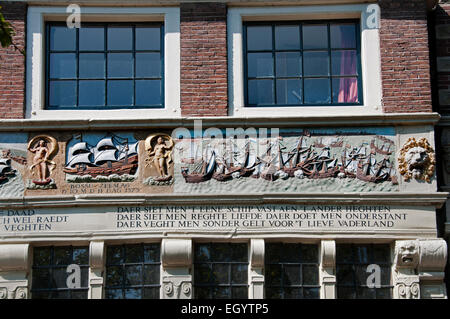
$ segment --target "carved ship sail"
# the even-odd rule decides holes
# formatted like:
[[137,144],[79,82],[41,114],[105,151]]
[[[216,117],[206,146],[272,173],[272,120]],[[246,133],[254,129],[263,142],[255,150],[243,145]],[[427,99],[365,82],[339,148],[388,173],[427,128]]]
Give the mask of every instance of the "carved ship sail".
[[[126,174],[134,174],[138,166],[138,142],[129,144],[127,139],[122,139],[114,135],[102,139],[94,146],[90,146],[87,142],[81,141],[73,145],[68,152],[68,160],[63,172],[73,175],[88,175],[95,177],[99,175],[106,176],[113,174],[121,175]],[[122,143],[119,139],[123,140]]]
[[392,181],[396,184],[396,179],[391,178],[392,165],[388,166],[389,160],[385,158],[380,162],[378,164],[374,157],[370,154],[364,162],[358,168],[356,178],[369,182],[373,182],[375,183],[385,181]]
[[16,171],[12,169],[11,164],[11,160],[6,158],[0,158],[0,182],[5,181],[10,177],[14,176]]
[[[208,149],[201,163],[194,168],[193,172],[189,173],[189,169],[186,167],[181,167],[181,173],[187,183],[198,183],[206,181],[210,179],[213,175],[216,163],[216,155],[215,151]],[[204,160],[206,156],[207,160]]]

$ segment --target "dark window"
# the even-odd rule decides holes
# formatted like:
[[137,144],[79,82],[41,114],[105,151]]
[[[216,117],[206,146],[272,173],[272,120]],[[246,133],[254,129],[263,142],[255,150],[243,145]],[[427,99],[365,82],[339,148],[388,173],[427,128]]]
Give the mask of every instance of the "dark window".
[[298,299],[302,298],[309,299],[318,299],[320,296],[319,274],[318,245],[302,244],[267,243],[265,250],[265,296],[269,299]]
[[361,82],[360,51],[359,23],[355,21],[334,21],[332,22],[303,22],[245,23],[245,75],[246,79],[245,92],[246,106],[341,105],[362,105]]
[[160,299],[160,244],[137,244],[135,245],[116,245],[107,247],[106,277],[105,284],[105,299]]
[[[355,244],[337,244],[336,260],[337,282],[337,298],[344,299],[388,299],[392,297],[391,272],[391,266],[390,245],[386,244],[354,245]],[[380,288],[369,288],[367,285],[367,280],[371,273],[367,271],[370,264],[375,264],[379,266],[381,271],[380,284]]]
[[[88,247],[59,246],[51,247],[34,247],[33,254],[32,280],[31,297],[34,299],[87,299],[88,290],[89,251]],[[80,266],[80,288],[69,288],[67,284],[68,277],[75,273],[72,269],[68,271],[68,266],[74,264]]]
[[248,251],[247,244],[209,243],[204,244],[199,244],[195,245],[194,263],[194,288],[195,298],[202,299],[225,299],[234,298],[243,299],[248,298]]
[[83,24],[80,29],[75,28],[71,29],[64,24],[50,22],[47,26],[47,77],[46,105],[47,109],[97,109],[132,108],[162,108],[164,104],[163,61],[163,24]]

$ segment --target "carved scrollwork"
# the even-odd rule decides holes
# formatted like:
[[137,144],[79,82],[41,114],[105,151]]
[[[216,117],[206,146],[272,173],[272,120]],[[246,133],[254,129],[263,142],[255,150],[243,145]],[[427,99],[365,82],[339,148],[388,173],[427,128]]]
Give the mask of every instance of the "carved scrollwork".
[[167,296],[171,296],[172,295],[174,290],[173,287],[173,283],[171,282],[169,282],[164,284],[164,291]]
[[7,289],[5,288],[0,288],[0,299],[7,299],[8,293],[7,294]]
[[182,290],[181,288],[182,293],[186,295],[186,296],[190,294],[191,290],[191,283],[183,283],[182,286]]
[[418,283],[414,282],[415,283],[401,283],[397,286],[399,298],[402,299],[419,299],[420,293],[420,288]]
[[170,299],[185,299],[190,298],[190,296],[192,289],[192,285],[190,281],[189,280],[188,282],[186,278],[166,278],[165,281],[166,281],[163,286],[165,297],[169,298]]
[[26,299],[27,297],[27,289],[24,287],[18,287],[15,292],[15,299]]

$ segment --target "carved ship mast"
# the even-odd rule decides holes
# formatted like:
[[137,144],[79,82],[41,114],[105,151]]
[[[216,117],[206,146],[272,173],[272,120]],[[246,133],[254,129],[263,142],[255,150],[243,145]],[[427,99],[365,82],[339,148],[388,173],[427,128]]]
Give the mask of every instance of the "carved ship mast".
[[308,147],[306,142],[302,135],[299,140],[295,149],[290,153],[288,158],[286,162],[288,164],[283,167],[283,171],[287,173],[290,177],[294,177],[294,173],[298,170],[304,168],[311,161],[310,157],[311,151],[311,146]]
[[339,168],[337,165],[337,159],[330,158],[330,152],[328,147],[325,147],[320,154],[316,157],[314,161],[310,163],[313,167],[312,170],[305,172],[309,178],[316,179],[335,177],[339,172]]
[[138,142],[129,144],[127,139],[122,139],[123,143],[119,141],[119,137],[112,135],[104,138],[99,141],[96,146],[92,147],[87,142],[81,141],[72,146],[68,152],[68,160],[63,172],[73,175],[89,175],[93,177],[100,175],[107,176],[113,174],[121,175],[126,174],[134,174],[138,166]]
[[6,181],[9,178],[7,177],[11,177],[15,175],[16,171],[12,169],[11,164],[11,160],[6,158],[0,158],[0,182]]
[[208,149],[205,156],[208,160],[203,159],[194,169],[192,173],[189,173],[189,169],[186,167],[181,167],[181,173],[187,183],[198,183],[206,181],[210,179],[213,175],[216,163],[216,155],[214,151],[209,151],[210,155],[208,157]]

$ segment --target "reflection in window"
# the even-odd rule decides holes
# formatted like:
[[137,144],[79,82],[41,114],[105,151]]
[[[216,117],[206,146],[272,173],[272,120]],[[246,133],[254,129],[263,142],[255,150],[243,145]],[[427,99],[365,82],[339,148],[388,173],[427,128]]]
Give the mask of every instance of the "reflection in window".
[[93,23],[85,24],[80,28],[69,29],[65,24],[55,23],[48,23],[47,28],[47,98],[46,103],[48,109],[96,109],[103,108],[107,109],[118,108],[163,108],[163,91],[163,26],[159,24],[107,24]]
[[265,250],[265,296],[269,299],[318,299],[320,295],[319,276],[318,245],[300,244],[267,243]]
[[[392,297],[391,272],[391,265],[390,246],[387,244],[369,244],[365,245],[343,244],[338,244],[336,254],[337,290],[337,298],[344,299],[388,299]],[[380,265],[381,275],[380,288],[369,288],[367,285],[367,279],[372,273],[367,271],[367,267],[372,264]]]
[[202,299],[227,299],[231,298],[242,299],[248,298],[248,251],[247,244],[211,243],[195,244],[194,263],[194,290],[195,298]]
[[134,244],[132,245],[116,245],[107,247],[106,275],[105,286],[105,299],[159,299],[160,295],[160,244]]
[[[57,246],[51,247],[36,247],[33,251],[33,259],[32,276],[31,297],[34,299],[87,299],[88,291],[89,247]],[[81,271],[80,276],[80,288],[69,288],[67,284],[67,278],[74,273],[72,269],[68,271],[68,266],[73,264],[78,265]]]
[[337,21],[333,22],[313,22],[295,23],[291,22],[273,23],[245,23],[245,69],[246,83],[245,90],[247,106],[279,106],[302,105],[320,105],[361,104],[361,86],[359,26],[357,21]]

